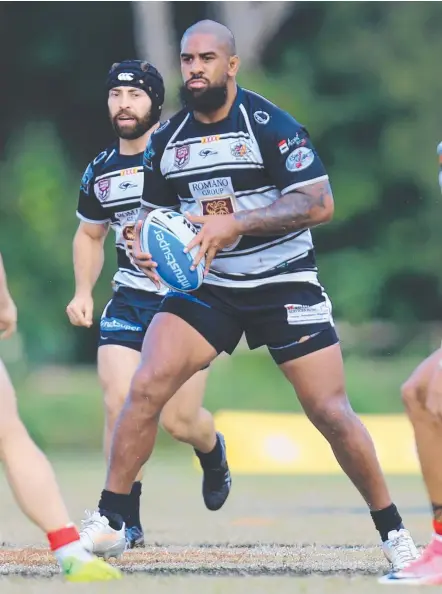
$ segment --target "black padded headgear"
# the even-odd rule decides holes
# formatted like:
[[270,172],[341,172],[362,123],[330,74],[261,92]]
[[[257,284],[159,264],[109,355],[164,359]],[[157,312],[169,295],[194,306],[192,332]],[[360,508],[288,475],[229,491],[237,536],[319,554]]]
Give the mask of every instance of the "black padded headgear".
[[125,60],[125,61],[114,63],[109,71],[106,82],[106,86],[108,90],[121,86],[129,86],[138,88],[146,92],[152,102],[151,119],[152,125],[156,123],[160,120],[162,107],[164,102],[165,95],[164,82],[162,76],[155,67],[146,61],[136,60]]

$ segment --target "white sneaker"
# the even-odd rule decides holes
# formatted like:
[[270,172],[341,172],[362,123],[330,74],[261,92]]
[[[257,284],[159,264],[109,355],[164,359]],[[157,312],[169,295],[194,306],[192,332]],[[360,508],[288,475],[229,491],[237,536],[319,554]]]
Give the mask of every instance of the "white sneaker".
[[86,519],[81,521],[82,527],[80,531],[80,539],[81,543],[87,551],[105,559],[112,557],[117,558],[123,554],[126,548],[125,527],[124,522],[121,530],[115,530],[109,526],[109,521],[105,516],[101,516],[99,512],[94,512],[86,511]]
[[388,534],[388,540],[382,543],[382,548],[386,558],[391,563],[393,572],[402,570],[404,568],[419,557],[418,551],[408,530],[404,529],[390,531]]

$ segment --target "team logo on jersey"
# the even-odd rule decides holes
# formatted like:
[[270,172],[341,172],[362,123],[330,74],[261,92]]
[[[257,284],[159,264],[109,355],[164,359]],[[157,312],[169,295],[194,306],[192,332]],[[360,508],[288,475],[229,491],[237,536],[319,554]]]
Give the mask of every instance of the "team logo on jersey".
[[291,172],[301,171],[309,167],[313,163],[314,159],[314,154],[312,150],[308,148],[304,147],[299,147],[290,153],[286,160],[286,169]]
[[237,159],[243,159],[247,158],[250,152],[250,148],[243,140],[239,140],[235,142],[230,144],[231,155]]
[[263,111],[258,111],[254,112],[253,116],[255,120],[258,124],[265,125],[270,121],[270,116],[267,112]]
[[100,179],[97,183],[98,191],[98,196],[97,194],[98,199],[102,202],[106,201],[109,197],[111,184],[110,179],[106,178],[102,178],[104,179]]
[[202,215],[225,215],[234,213],[234,208],[231,196],[225,196],[223,197],[204,200],[201,200],[202,210]]
[[177,168],[181,169],[187,165],[190,159],[190,149],[189,145],[182,145],[184,146],[175,147],[175,156],[174,163]]
[[211,135],[213,136],[202,137],[201,139],[201,143],[204,144],[214,142],[220,140],[220,135]]

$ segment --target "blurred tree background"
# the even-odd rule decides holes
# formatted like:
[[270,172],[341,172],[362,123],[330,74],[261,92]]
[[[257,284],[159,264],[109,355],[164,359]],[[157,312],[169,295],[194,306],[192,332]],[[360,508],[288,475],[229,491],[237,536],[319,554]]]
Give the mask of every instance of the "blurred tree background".
[[[353,324],[386,319],[413,329],[417,323],[441,320],[440,191],[437,182],[436,144],[442,139],[440,121],[442,35],[442,3],[435,2],[292,2],[281,26],[265,44],[257,66],[242,70],[239,82],[274,101],[306,125],[330,175],[337,205],[334,223],[314,231],[321,277],[332,299],[336,318]],[[79,181],[86,164],[114,138],[108,122],[104,79],[111,63],[139,54],[134,36],[136,13],[131,2],[1,2],[0,7],[0,63],[3,80],[0,117],[0,245],[20,314],[20,327],[30,362],[87,362],[95,359],[96,331],[74,330],[67,321],[64,310],[73,293],[71,243],[77,224],[75,213]],[[178,40],[186,27],[200,18],[213,16],[217,2],[173,2],[171,8],[174,48],[178,62]],[[97,319],[110,296],[110,280],[117,262],[109,239],[105,269],[95,294]],[[177,107],[175,83],[168,87],[168,111]]]

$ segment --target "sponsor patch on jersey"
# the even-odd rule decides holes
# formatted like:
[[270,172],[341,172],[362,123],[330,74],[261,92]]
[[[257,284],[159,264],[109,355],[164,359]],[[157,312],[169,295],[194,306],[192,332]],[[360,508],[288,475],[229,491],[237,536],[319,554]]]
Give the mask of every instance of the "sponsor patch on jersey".
[[259,111],[254,112],[253,116],[255,120],[258,124],[265,125],[270,121],[270,116],[267,112],[259,110]]
[[175,154],[174,163],[177,168],[181,169],[187,165],[190,159],[190,145],[182,145],[184,146],[175,147]]
[[305,145],[307,141],[306,138],[300,138],[298,133],[297,133],[294,138],[281,140],[278,144],[278,148],[279,148],[281,154],[288,152],[291,147],[296,146],[301,146]]
[[137,186],[137,184],[135,184],[129,181],[123,181],[125,182],[121,182],[118,187],[124,191],[125,191],[132,188],[136,188]]
[[189,183],[189,189],[194,199],[200,203],[201,207],[201,212],[203,215],[216,214],[230,214],[235,212],[235,195],[232,182],[231,177],[220,177],[207,180],[197,181]]
[[205,148],[207,149],[202,149],[198,154],[205,159],[206,158],[210,156],[213,156],[218,154],[218,151],[215,151],[211,149]]
[[133,242],[135,239],[135,235],[134,231],[135,225],[131,224],[133,225],[126,225],[122,230],[122,234],[123,238],[127,241]]
[[202,137],[201,139],[201,143],[204,144],[214,142],[220,140],[220,135],[211,135],[213,136]]
[[281,154],[283,154],[289,151],[289,149],[288,144],[286,140],[283,140],[278,143],[278,147]]
[[286,169],[291,172],[301,171],[309,167],[313,163],[314,159],[314,154],[312,150],[308,148],[304,147],[298,147],[290,153],[286,160]]
[[207,198],[212,198],[220,196],[234,194],[233,186],[231,177],[220,177],[207,180],[189,182],[189,189],[194,199]]
[[212,199],[200,200],[202,208],[202,215],[221,215],[232,214],[234,211],[233,201],[231,196],[227,196],[223,197],[217,198]]
[[104,202],[109,198],[110,194],[111,182],[109,178],[104,178],[102,179],[101,179],[95,184],[96,188],[96,192],[97,198],[101,201],[99,202]]
[[238,160],[247,159],[251,151],[250,147],[243,140],[239,140],[230,144],[230,149],[232,156]]
[[329,322],[331,319],[331,312],[328,303],[326,301],[313,305],[291,304],[285,304],[285,308],[287,313],[287,323],[290,325],[299,325],[320,323]]

